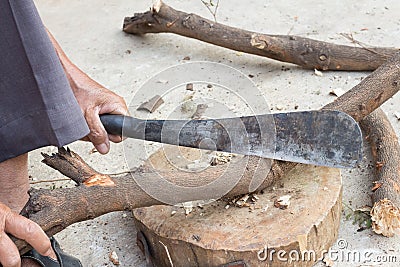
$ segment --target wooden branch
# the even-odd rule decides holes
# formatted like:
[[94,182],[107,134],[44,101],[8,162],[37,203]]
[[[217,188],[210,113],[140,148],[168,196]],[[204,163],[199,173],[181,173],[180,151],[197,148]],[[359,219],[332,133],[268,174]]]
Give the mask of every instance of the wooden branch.
[[[182,186],[206,185],[226,170],[222,167],[214,167],[199,173],[182,173],[178,176],[176,171],[162,172],[152,169],[148,163],[128,174],[117,177],[112,177],[96,172],[90,167],[76,154],[68,150],[60,149],[58,153],[51,156],[45,155],[44,163],[68,175],[73,181],[82,181],[76,188],[48,189],[30,189],[30,199],[21,214],[38,223],[50,237],[74,223],[95,218],[104,214],[115,211],[130,210],[141,207],[164,204],[146,193],[136,182],[136,180],[145,181],[160,176]],[[273,163],[270,172],[268,160],[255,157],[249,157],[245,160],[238,161],[235,167],[243,174],[238,184],[228,193],[226,197],[247,193],[250,183],[257,168],[261,175],[267,176],[262,186],[267,187],[273,182],[275,178],[283,174],[291,164],[281,167],[277,163]],[[26,252],[29,248],[25,241],[13,239],[21,253]],[[91,177],[83,181],[82,177],[88,177],[89,173],[98,183],[90,183]],[[85,172],[77,171],[76,166],[80,166]],[[101,180],[112,181],[106,183]],[[164,191],[163,187],[157,190]]]
[[345,46],[328,43],[297,36],[283,35],[270,35],[248,31],[231,27],[206,19],[195,14],[190,14],[176,10],[159,0],[150,10],[144,13],[138,13],[131,17],[124,18],[123,31],[127,33],[137,34],[158,33],[172,33],[200,40],[209,43],[234,50],[262,56],[281,61],[296,64],[305,68],[328,70],[374,70],[396,53],[400,49],[390,48],[380,48],[376,47],[370,48]]
[[396,134],[387,117],[381,109],[378,109],[361,121],[361,124],[371,145],[372,153],[375,163],[375,169],[376,171],[374,185],[371,186],[373,192],[373,199],[374,205],[371,211],[374,232],[387,236],[393,236],[395,233],[400,234],[400,171],[399,165],[400,163],[400,148]]
[[333,102],[326,105],[323,109],[339,110],[351,115],[355,120],[359,122],[370,113],[376,109],[400,90],[400,52],[391,58],[349,91],[338,98]]

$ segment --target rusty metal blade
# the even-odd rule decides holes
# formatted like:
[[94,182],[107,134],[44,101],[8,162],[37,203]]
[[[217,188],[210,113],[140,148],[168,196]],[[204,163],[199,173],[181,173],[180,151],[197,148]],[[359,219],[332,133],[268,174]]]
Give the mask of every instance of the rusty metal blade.
[[301,163],[343,168],[352,167],[361,159],[362,151],[362,136],[360,128],[353,118],[343,112],[321,110],[323,111],[310,111],[270,114],[231,118],[203,120],[142,120],[131,117],[112,115],[102,115],[101,119],[107,131],[111,133],[133,138],[182,146],[257,156]]

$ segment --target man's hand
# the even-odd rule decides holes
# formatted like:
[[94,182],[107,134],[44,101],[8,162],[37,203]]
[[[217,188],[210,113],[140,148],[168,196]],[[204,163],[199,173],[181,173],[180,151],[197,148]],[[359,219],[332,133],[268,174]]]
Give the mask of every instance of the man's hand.
[[91,141],[99,153],[104,154],[108,153],[110,146],[109,141],[116,142],[120,142],[122,141],[121,137],[113,135],[108,135],[100,120],[99,115],[104,113],[127,115],[128,111],[126,104],[122,97],[119,96],[101,85],[92,79],[70,61],[50,32],[48,30],[48,34],[50,38],[62,64],[75,96],[81,108],[90,130],[89,135],[82,140]]
[[18,214],[5,205],[0,202],[0,262],[3,267],[14,267],[22,265],[18,249],[8,235],[9,234],[26,241],[41,254],[44,256],[49,256],[56,260],[57,258],[51,246],[49,239],[40,226],[26,218]]
[[126,104],[122,97],[105,88],[96,82],[79,70],[75,70],[71,76],[69,80],[75,96],[81,108],[90,130],[89,135],[82,140],[90,140],[101,154],[105,154],[109,151],[110,145],[109,140],[116,143],[122,141],[121,136],[112,135],[108,135],[100,120],[99,115],[108,113],[111,114],[117,114],[128,115],[128,110]]

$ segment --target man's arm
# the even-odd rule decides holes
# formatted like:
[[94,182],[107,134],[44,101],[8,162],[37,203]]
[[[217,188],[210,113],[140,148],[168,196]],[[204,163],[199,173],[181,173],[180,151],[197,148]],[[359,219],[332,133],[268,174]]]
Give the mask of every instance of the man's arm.
[[105,113],[126,115],[128,111],[126,104],[123,98],[114,93],[92,79],[74,64],[71,61],[66,55],[50,32],[47,31],[61,62],[66,74],[74,94],[81,108],[90,130],[89,135],[82,140],[91,141],[99,152],[102,154],[108,153],[110,146],[109,141],[116,142],[121,142],[122,140],[120,136],[108,135],[100,120],[99,115]]

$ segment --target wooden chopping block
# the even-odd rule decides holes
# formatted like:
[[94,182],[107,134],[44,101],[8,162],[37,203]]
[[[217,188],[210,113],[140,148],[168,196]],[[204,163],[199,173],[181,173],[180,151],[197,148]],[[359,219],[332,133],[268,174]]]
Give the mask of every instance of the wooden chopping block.
[[[179,207],[163,205],[137,209],[133,211],[135,223],[138,231],[138,238],[137,243],[144,253],[151,266],[171,266],[176,267],[207,266],[230,266],[234,267],[245,266],[311,266],[323,258],[324,254],[337,239],[341,210],[341,199],[342,185],[340,171],[337,169],[299,164],[282,179],[282,183],[275,188],[268,188],[261,194],[256,195],[258,199],[244,207],[238,207],[226,201],[222,200],[208,204],[200,208],[196,208],[186,216],[185,210]],[[155,168],[159,165],[161,169],[168,169],[171,161],[166,158],[162,152],[158,151],[149,160]],[[186,161],[191,156],[185,155]],[[283,203],[289,198],[289,203]]]

